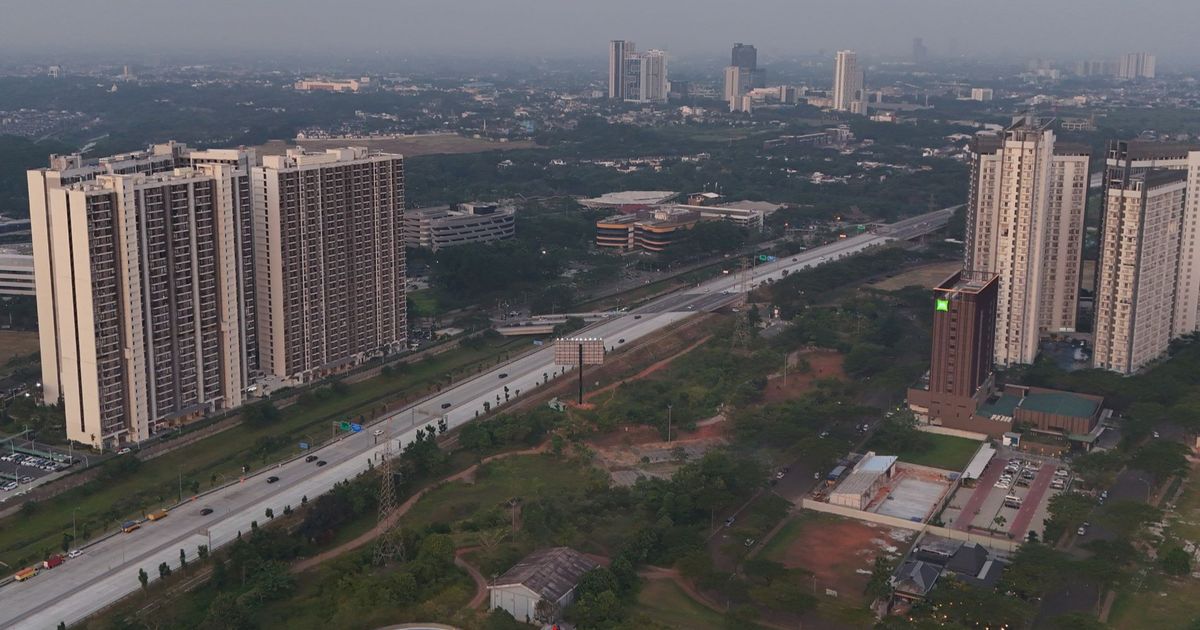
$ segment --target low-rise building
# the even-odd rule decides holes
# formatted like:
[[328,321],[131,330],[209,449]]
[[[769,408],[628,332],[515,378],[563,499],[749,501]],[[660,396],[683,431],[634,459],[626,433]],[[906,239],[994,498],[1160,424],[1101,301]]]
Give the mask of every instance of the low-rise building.
[[0,249],[0,295],[15,296],[35,296],[34,267],[34,261],[32,245],[2,245]]
[[749,230],[761,230],[764,223],[764,214],[762,210],[730,207],[674,204],[628,214],[614,215],[596,221],[596,245],[601,248],[629,251],[637,249],[653,252],[663,252],[675,243],[686,238],[686,232],[702,221],[727,221]]
[[496,204],[474,203],[464,203],[453,209],[447,206],[411,210],[406,212],[405,223],[406,246],[430,249],[434,251],[453,246],[510,239],[515,236],[515,208],[501,207]]
[[865,509],[879,489],[894,477],[898,458],[894,456],[880,456],[870,451],[855,466],[850,473],[833,491],[829,497],[829,503],[859,510]]
[[367,76],[360,79],[328,80],[330,79],[305,79],[298,81],[294,84],[294,88],[299,91],[351,92],[356,93],[370,85],[370,80]]
[[574,601],[576,588],[584,574],[596,568],[598,564],[575,550],[565,547],[552,547],[533,552],[496,579],[488,588],[490,593],[490,609],[504,609],[518,621],[552,623],[558,620],[563,610]]

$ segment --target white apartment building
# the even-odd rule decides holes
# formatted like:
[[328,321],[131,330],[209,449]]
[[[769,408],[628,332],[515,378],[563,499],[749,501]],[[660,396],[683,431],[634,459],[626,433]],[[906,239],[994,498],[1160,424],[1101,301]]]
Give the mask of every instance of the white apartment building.
[[249,186],[245,165],[253,160],[252,150],[194,151],[181,144],[166,144],[145,151],[86,162],[78,156],[52,156],[50,168],[28,171],[44,394],[47,402],[63,402],[68,439],[102,448],[145,439],[166,428],[215,410],[239,406],[257,367],[253,279],[242,274],[253,255]]
[[34,261],[31,245],[0,245],[0,296],[36,296]]
[[857,114],[866,114],[866,99],[864,73],[859,67],[856,53],[851,50],[837,51],[835,62],[835,70],[832,97],[832,109]]
[[256,266],[262,370],[267,388],[309,382],[375,357],[406,348],[404,220],[404,163],[401,155],[369,152],[366,148],[345,148],[310,154],[302,149],[289,149],[285,156],[264,156],[261,166],[250,169],[255,206]]
[[1187,172],[1159,169],[1137,172],[1116,167],[1109,169],[1103,206],[1099,261],[1097,267],[1093,367],[1129,374],[1166,354],[1173,332],[1177,277],[1185,199]]
[[1015,121],[1001,136],[979,135],[973,145],[972,182],[968,207],[965,267],[1000,275],[995,352],[998,365],[1029,364],[1036,357],[1040,335],[1053,332],[1066,332],[1075,330],[1088,178],[1089,149],[1057,144],[1052,129],[1053,121],[1040,121],[1028,115]]
[[669,92],[667,57],[665,51],[653,49],[642,53],[632,53],[625,57],[623,79],[624,84],[623,97],[626,102],[645,103],[666,103]]

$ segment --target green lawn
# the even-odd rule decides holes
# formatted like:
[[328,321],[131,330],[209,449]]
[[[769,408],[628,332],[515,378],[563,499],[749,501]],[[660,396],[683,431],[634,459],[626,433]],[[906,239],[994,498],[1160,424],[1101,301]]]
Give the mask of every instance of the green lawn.
[[[460,348],[411,364],[399,375],[380,377],[349,385],[348,394],[305,405],[299,403],[282,410],[282,419],[269,427],[237,426],[147,462],[132,476],[106,483],[90,482],[37,505],[33,513],[22,513],[0,520],[0,561],[16,566],[39,559],[60,547],[63,532],[71,532],[73,511],[81,539],[109,529],[126,518],[177,500],[179,477],[182,472],[185,497],[190,480],[199,481],[201,491],[211,487],[214,475],[218,484],[236,478],[243,463],[254,470],[296,452],[296,443],[303,440],[318,443],[331,439],[331,420],[362,414],[371,419],[385,400],[410,398],[425,394],[429,385],[454,369],[460,374],[474,372],[477,367],[494,364],[498,356],[524,348],[526,340],[501,339],[474,349]],[[276,439],[274,446],[259,454],[256,442],[264,437]]]
[[638,604],[635,610],[635,619],[644,617],[652,623],[660,624],[668,628],[676,628],[694,630],[719,629],[725,627],[723,616],[694,601],[672,580],[659,579],[644,581],[638,597]]
[[885,444],[877,443],[873,440],[867,444],[867,449],[872,450],[881,455],[898,455],[899,461],[951,471],[962,471],[980,447],[980,441],[945,435],[926,433],[930,447],[919,451],[896,451]]

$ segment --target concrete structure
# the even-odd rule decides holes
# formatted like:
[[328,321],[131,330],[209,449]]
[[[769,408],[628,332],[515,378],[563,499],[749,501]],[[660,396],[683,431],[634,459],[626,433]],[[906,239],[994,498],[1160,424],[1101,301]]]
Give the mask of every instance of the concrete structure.
[[371,82],[367,76],[360,79],[329,80],[325,79],[306,79],[298,81],[294,84],[294,88],[299,91],[349,92],[356,93],[369,86]]
[[625,84],[625,60],[634,54],[636,49],[634,42],[622,40],[611,40],[609,46],[608,98],[612,100],[624,100],[625,96],[624,88]]
[[36,294],[33,249],[31,245],[0,245],[0,296],[32,296]]
[[765,74],[757,68],[757,52],[754,46],[735,42],[731,54],[731,65],[725,69],[724,99],[729,105],[730,111],[749,111],[750,105],[744,98],[750,90],[765,87]]
[[743,69],[736,66],[730,66],[725,68],[724,81],[724,100],[728,103],[729,111],[742,111],[743,97],[749,89],[750,81],[749,73]]
[[[1200,146],[1196,145],[1134,141],[1112,143],[1109,148],[1106,163],[1106,191],[1113,186],[1123,186],[1123,182],[1157,171],[1177,171],[1186,173],[1183,215],[1178,229],[1180,242],[1177,269],[1169,280],[1174,288],[1174,304],[1172,318],[1172,338],[1182,336],[1200,330],[1200,249],[1190,245],[1200,240]],[[1102,213],[1101,236],[1110,229],[1104,221],[1108,213]],[[1101,248],[1101,260],[1104,261],[1105,248]]]
[[652,49],[643,53],[636,53],[626,57],[624,61],[623,80],[623,97],[626,102],[645,103],[666,103],[669,92],[669,84],[666,52]]
[[515,209],[510,207],[500,207],[495,204],[465,203],[452,210],[449,206],[410,210],[405,213],[404,227],[406,246],[430,249],[434,251],[453,246],[510,239],[515,236]]
[[1156,75],[1156,56],[1152,54],[1143,52],[1128,53],[1120,57],[1117,63],[1117,77],[1123,79],[1132,79],[1143,78],[1154,79]]
[[829,503],[859,510],[865,509],[879,489],[894,477],[897,458],[893,456],[879,456],[870,451],[856,464],[850,473],[830,494]]
[[214,410],[239,406],[258,366],[250,185],[247,170],[255,155],[249,150],[195,151],[173,143],[96,161],[85,161],[79,156],[51,156],[51,168],[29,171],[28,178],[35,264],[44,394],[48,401],[62,401],[69,439],[102,448],[146,439],[164,429]]
[[667,203],[681,194],[677,191],[620,191],[622,192],[607,193],[598,197],[579,200],[580,205],[590,209],[617,209],[625,207],[644,207]]
[[983,102],[992,101],[994,97],[994,91],[990,88],[972,88],[971,93],[971,100]]
[[835,62],[835,69],[832,94],[832,109],[857,114],[866,115],[866,99],[864,73],[859,67],[856,52],[849,50],[837,51]]
[[368,152],[366,148],[345,148],[316,153],[290,148],[284,156],[264,156],[262,166],[251,169],[255,201],[255,233],[260,250],[256,260],[260,310],[261,367],[273,385],[297,384],[317,379],[373,357],[406,348],[404,217],[404,163],[401,155]]
[[1088,148],[1056,145],[1052,122],[1024,115],[1007,128],[1003,136],[979,135],[973,143],[972,180],[967,210],[967,241],[965,247],[965,269],[996,273],[1000,276],[995,353],[996,363],[1003,366],[1033,363],[1041,334],[1075,331],[1089,164]]
[[1128,169],[1110,168],[1106,182],[1096,284],[1093,366],[1129,375],[1166,354],[1172,335],[1187,173],[1182,171],[1162,170],[1134,173]]
[[627,250],[640,249],[653,252],[663,252],[674,243],[686,238],[686,232],[702,221],[727,221],[749,230],[761,230],[764,224],[764,214],[761,210],[729,207],[674,204],[628,214],[607,217],[596,221],[596,246],[603,248],[614,248]]
[[[519,621],[552,623],[558,620],[562,612],[575,600],[575,590],[583,575],[597,567],[597,563],[580,553],[565,547],[554,547],[533,552],[496,579],[488,586],[491,609],[503,609]],[[542,609],[537,609],[542,601]]]

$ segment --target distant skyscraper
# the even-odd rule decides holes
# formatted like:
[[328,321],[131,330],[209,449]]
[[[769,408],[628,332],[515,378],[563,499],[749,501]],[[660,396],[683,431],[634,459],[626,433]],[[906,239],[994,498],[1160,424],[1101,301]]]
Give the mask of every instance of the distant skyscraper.
[[261,368],[277,384],[306,383],[370,358],[404,349],[406,340],[404,200],[403,156],[369,152],[362,148],[346,148],[311,154],[295,148],[283,156],[268,156],[251,172],[256,200],[255,232],[266,247],[256,258],[259,281]]
[[735,43],[732,48],[730,65],[752,71],[757,69],[757,53],[756,46],[739,43]]
[[650,103],[666,103],[669,92],[669,84],[666,52],[659,50],[650,50],[643,53],[637,53],[625,59],[623,75],[624,85],[623,93],[625,102]]
[[609,66],[608,99],[624,100],[625,96],[624,90],[625,86],[625,60],[635,52],[635,46],[634,42],[622,40],[611,40],[609,48]]
[[103,448],[123,442],[145,440],[168,427],[215,410],[239,406],[257,368],[256,319],[251,262],[254,246],[248,165],[254,161],[252,150],[193,151],[182,145],[168,143],[146,151],[86,162],[79,156],[52,156],[50,168],[29,171],[28,178],[35,262],[44,394],[47,402],[63,401],[67,439]]
[[1057,144],[1052,129],[1054,123],[1029,116],[1018,119],[1000,136],[978,136],[973,146],[972,181],[967,209],[967,242],[965,246],[965,268],[999,274],[995,362],[1003,366],[1032,363],[1037,353],[1040,334],[1075,330],[1088,177],[1088,148]]
[[849,50],[844,50],[837,53],[835,63],[835,72],[832,97],[832,108],[837,111],[845,111],[858,114],[866,114],[866,98],[863,72],[858,66],[856,52]]
[[1156,77],[1156,59],[1155,55],[1143,52],[1138,53],[1127,53],[1120,58],[1117,65],[1117,78],[1128,79],[1147,78],[1152,79]]
[[928,57],[928,49],[924,44],[922,38],[918,37],[912,40],[912,61],[917,64],[922,64],[926,62]]

